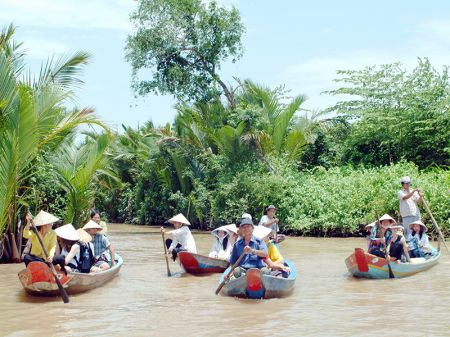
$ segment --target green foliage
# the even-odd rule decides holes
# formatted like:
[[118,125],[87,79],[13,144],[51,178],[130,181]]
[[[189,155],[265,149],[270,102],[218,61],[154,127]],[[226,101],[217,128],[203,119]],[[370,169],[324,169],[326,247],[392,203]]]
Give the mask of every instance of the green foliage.
[[[141,96],[151,92],[164,94],[169,93],[174,95],[177,99],[191,101],[195,100],[206,101],[217,97],[220,93],[218,84],[232,106],[234,103],[233,94],[220,79],[217,72],[222,62],[231,57],[234,63],[242,54],[241,36],[244,30],[239,13],[235,8],[228,9],[218,5],[214,0],[206,4],[199,0],[140,0],[136,11],[130,16],[135,29],[133,35],[128,37],[126,49],[126,58],[132,64],[134,88]],[[146,69],[152,72],[151,79],[140,80],[141,75]]]

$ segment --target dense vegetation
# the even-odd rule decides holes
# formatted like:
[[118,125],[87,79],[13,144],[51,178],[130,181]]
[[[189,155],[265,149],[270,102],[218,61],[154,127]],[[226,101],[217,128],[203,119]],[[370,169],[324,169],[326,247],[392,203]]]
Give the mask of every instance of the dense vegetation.
[[[237,10],[224,8],[212,1],[205,5],[201,0],[140,0],[131,18],[136,27],[127,40],[126,56],[133,68],[133,85],[137,94],[170,93],[179,100],[175,121],[162,127],[153,125],[151,120],[138,129],[123,125],[120,133],[114,134],[88,109],[68,108],[74,87],[82,83],[78,75],[89,56],[83,53],[44,64],[38,77],[24,76],[23,54],[20,44],[13,41],[14,27],[7,27],[0,36],[0,180],[0,232],[7,259],[13,259],[13,246],[21,247],[21,229],[18,222],[28,210],[46,209],[79,226],[86,220],[89,209],[95,205],[110,221],[140,224],[160,224],[177,212],[184,212],[197,227],[205,229],[236,221],[243,212],[249,212],[259,219],[268,204],[277,204],[283,231],[299,235],[344,236],[361,234],[362,225],[387,212],[398,218],[398,203],[396,192],[400,189],[399,178],[404,175],[412,176],[414,185],[424,189],[435,217],[446,233],[450,233],[450,173],[450,84],[447,67],[440,71],[433,68],[428,59],[419,59],[416,68],[408,71],[399,63],[367,67],[361,70],[338,71],[337,81],[342,87],[328,93],[342,98],[335,106],[315,114],[301,108],[306,98],[303,94],[293,94],[283,86],[272,88],[246,80],[235,79],[234,86],[224,83],[219,74],[221,62],[230,58],[235,62],[242,54],[241,36],[245,30]],[[97,132],[80,132],[79,125],[96,125]]]

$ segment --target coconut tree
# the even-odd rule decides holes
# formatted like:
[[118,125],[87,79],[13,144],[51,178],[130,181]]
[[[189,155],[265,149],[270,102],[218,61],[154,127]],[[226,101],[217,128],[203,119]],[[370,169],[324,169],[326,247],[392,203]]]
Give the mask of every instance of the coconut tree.
[[0,232],[7,247],[7,256],[18,261],[15,236],[22,237],[17,225],[18,220],[19,208],[24,205],[23,198],[31,189],[27,183],[34,173],[33,163],[37,155],[47,149],[54,149],[81,124],[95,124],[103,126],[94,114],[92,109],[76,109],[68,111],[65,107],[66,102],[73,98],[73,87],[82,83],[78,76],[83,65],[87,63],[89,55],[81,51],[70,57],[63,57],[56,60],[50,60],[43,66],[37,77],[32,77],[23,71],[23,54],[12,39],[14,32],[14,27],[9,27],[2,32],[0,39],[0,196]]

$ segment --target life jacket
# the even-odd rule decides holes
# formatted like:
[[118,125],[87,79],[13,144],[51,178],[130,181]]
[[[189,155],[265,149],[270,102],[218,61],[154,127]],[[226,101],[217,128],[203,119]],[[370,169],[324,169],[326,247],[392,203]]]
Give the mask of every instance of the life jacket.
[[77,263],[77,269],[82,273],[89,273],[92,266],[94,262],[94,256],[92,251],[88,243],[81,242],[77,242],[77,243],[80,247],[79,261],[75,256],[75,259]]

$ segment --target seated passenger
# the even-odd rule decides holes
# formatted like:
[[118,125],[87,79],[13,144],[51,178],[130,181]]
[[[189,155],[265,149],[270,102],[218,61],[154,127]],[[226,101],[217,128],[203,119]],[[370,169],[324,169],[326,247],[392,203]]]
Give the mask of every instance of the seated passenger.
[[389,251],[389,255],[391,255],[391,260],[401,260],[401,252],[407,254],[407,250],[403,249],[405,248],[403,235],[399,234],[399,233],[396,229],[394,238],[394,232],[389,228],[397,222],[387,214],[385,214],[379,219],[377,223],[373,228],[369,242],[368,253],[384,258],[386,257],[386,247],[390,247]]
[[[172,239],[166,239],[166,246],[168,247],[168,251],[172,254],[173,261],[175,261],[177,257],[178,252],[183,251],[187,251],[193,253],[197,253],[195,241],[193,236],[188,227],[192,224],[180,213],[167,221],[173,225],[175,229],[166,233],[170,234],[172,237]],[[164,233],[165,231],[164,227],[160,228],[161,233]]]
[[91,238],[89,234],[83,231],[83,238],[82,240],[79,232],[83,230],[76,231],[72,224],[67,224],[60,227],[55,230],[61,247],[61,254],[55,257],[55,261],[57,261],[64,265],[63,271],[67,271],[85,273],[99,271],[93,266],[94,262],[93,244],[89,242]]
[[262,274],[270,272],[265,267],[263,260],[268,256],[267,251],[267,247],[264,241],[253,236],[254,225],[251,219],[243,218],[239,226],[239,230],[242,237],[236,243],[233,248],[230,260],[231,265],[232,264],[236,263],[241,255],[244,254],[238,266],[234,271],[234,275],[237,279],[250,268],[256,268],[261,269]]
[[396,261],[409,261],[410,257],[407,242],[406,244],[406,239],[404,235],[404,230],[403,226],[393,226],[389,229],[393,232],[392,240],[391,240],[389,253],[391,260]]
[[213,243],[208,257],[215,258],[225,260],[229,260],[231,253],[232,247],[229,233],[225,226],[223,226],[213,230],[211,233],[214,237]]
[[100,233],[103,228],[93,220],[91,220],[82,227],[87,233],[91,235],[92,239],[92,243],[94,248],[94,253],[95,259],[94,266],[102,270],[106,270],[110,268],[116,264],[115,257],[115,251],[109,239],[104,235]]
[[408,238],[408,242],[410,249],[410,257],[423,257],[427,254],[436,255],[437,251],[429,242],[428,236],[426,233],[427,229],[426,225],[419,220],[413,222],[409,225],[411,232],[410,236]]

